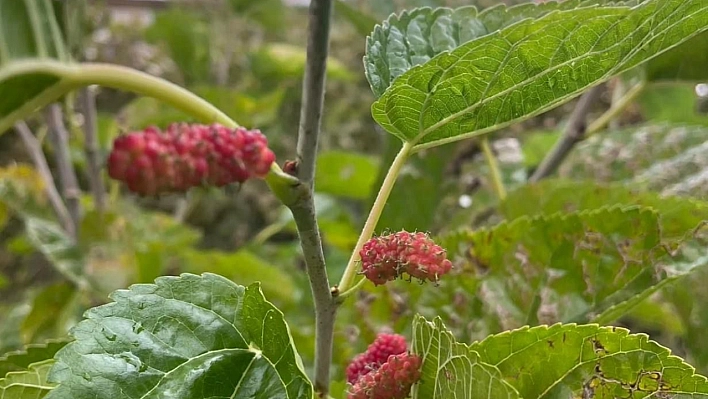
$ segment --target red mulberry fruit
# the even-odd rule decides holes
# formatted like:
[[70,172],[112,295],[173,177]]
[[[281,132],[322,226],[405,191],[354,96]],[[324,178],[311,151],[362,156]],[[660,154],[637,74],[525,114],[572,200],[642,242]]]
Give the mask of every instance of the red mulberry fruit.
[[219,187],[236,182],[243,182],[252,177],[265,177],[275,159],[275,155],[269,148],[265,136],[258,130],[248,130],[242,127],[231,129],[218,124],[206,125],[179,123],[173,123],[164,132],[153,126],[139,132],[132,132],[115,139],[112,151],[108,159],[108,173],[111,178],[125,182],[130,190],[142,195],[153,195],[171,192],[184,192],[193,187],[202,186],[215,186]]
[[420,371],[422,360],[417,355],[406,353],[395,355],[391,355],[378,369],[360,377],[350,390],[348,395],[348,399],[403,399],[409,396],[412,385],[420,380]]
[[387,334],[383,333],[378,335],[375,341],[367,347],[367,351],[354,358],[346,369],[347,379],[350,384],[354,384],[360,377],[367,374],[372,371],[377,369],[392,355],[397,355],[406,352],[407,346],[405,337],[397,334]]
[[376,285],[380,285],[397,278],[405,273],[422,281],[430,281],[437,282],[441,276],[449,272],[453,264],[446,258],[446,251],[432,241],[428,235],[421,232],[412,233],[401,231],[396,233],[372,238],[365,244],[360,252],[363,274]]

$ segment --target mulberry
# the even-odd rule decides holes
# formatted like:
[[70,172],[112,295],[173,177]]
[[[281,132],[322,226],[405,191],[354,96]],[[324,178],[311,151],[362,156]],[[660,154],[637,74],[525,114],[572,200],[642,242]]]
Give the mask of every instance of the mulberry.
[[354,384],[361,376],[365,375],[374,370],[378,369],[392,355],[397,355],[406,352],[407,346],[405,337],[397,334],[387,334],[383,333],[378,335],[374,342],[370,344],[366,351],[354,358],[346,369],[347,379],[350,384]]
[[132,132],[115,139],[112,151],[108,159],[108,173],[111,178],[125,182],[130,190],[142,195],[153,195],[171,192],[184,192],[193,187],[202,186],[215,186],[219,187],[236,182],[243,182],[252,177],[265,177],[275,159],[275,155],[269,148],[265,136],[258,130],[248,130],[241,127],[233,129],[217,124],[208,125],[173,123],[165,131],[152,127],[139,132]]
[[437,282],[441,276],[449,272],[453,264],[446,258],[446,251],[432,241],[428,235],[421,232],[412,233],[401,231],[396,233],[372,238],[365,244],[360,252],[362,264],[362,273],[377,286],[397,278],[405,273],[423,282],[427,280]]
[[353,385],[348,394],[348,399],[403,399],[409,396],[412,385],[420,380],[420,370],[422,362],[421,358],[417,355],[406,353],[395,355],[391,355],[378,369],[363,376]]

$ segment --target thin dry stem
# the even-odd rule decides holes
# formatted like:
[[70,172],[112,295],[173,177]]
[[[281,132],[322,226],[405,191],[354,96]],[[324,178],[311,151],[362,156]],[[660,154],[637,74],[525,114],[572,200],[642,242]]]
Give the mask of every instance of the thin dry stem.
[[65,202],[74,227],[73,232],[74,239],[77,239],[81,213],[80,202],[80,197],[81,193],[75,171],[71,160],[69,144],[69,134],[64,123],[62,110],[59,104],[55,103],[47,106],[45,118],[49,128],[49,137],[53,145],[54,149],[58,172],[60,185],[59,189]]
[[98,141],[97,128],[97,114],[95,102],[95,92],[89,87],[79,90],[79,96],[80,106],[84,119],[83,129],[84,133],[84,149],[86,156],[89,181],[90,188],[95,202],[95,208],[99,213],[103,213],[105,206],[106,191],[103,179],[101,173],[101,166]]
[[74,223],[65,204],[64,203],[54,182],[53,177],[40,143],[25,122],[16,122],[15,129],[20,136],[27,151],[43,181],[46,194],[49,201],[59,221],[66,232],[73,237],[75,236],[75,230]]

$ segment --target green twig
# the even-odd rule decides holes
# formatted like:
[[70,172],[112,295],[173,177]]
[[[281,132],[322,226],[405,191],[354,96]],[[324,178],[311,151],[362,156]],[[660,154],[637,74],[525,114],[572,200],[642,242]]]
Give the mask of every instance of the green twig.
[[366,278],[362,278],[357,282],[350,288],[343,292],[340,292],[337,297],[339,301],[343,301],[346,298],[350,296],[360,289],[365,283],[367,280]]
[[598,132],[605,128],[608,124],[620,114],[633,102],[646,86],[646,81],[642,81],[636,84],[619,99],[613,103],[612,107],[605,112],[589,125],[585,133],[585,137],[587,137]]
[[499,200],[503,201],[506,197],[507,193],[506,192],[497,160],[489,144],[488,138],[485,137],[481,139],[480,143],[482,150],[490,171],[490,178],[492,182],[494,190]]

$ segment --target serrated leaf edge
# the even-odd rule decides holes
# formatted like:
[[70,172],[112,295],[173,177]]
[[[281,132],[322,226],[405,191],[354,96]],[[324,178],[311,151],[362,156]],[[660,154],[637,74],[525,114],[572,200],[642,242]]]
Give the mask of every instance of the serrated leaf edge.
[[[597,333],[616,333],[621,335],[622,337],[633,336],[657,346],[658,350],[654,353],[658,356],[664,355],[668,359],[678,360],[692,372],[692,377],[696,377],[703,380],[703,382],[708,382],[708,377],[696,373],[696,369],[682,358],[673,354],[670,349],[651,339],[649,335],[645,333],[633,333],[628,329],[622,327],[610,326],[602,326],[596,323],[583,324],[571,323],[555,323],[551,325],[525,326],[491,335],[482,340],[476,341],[469,345],[472,348],[483,345],[487,341],[499,337],[513,334],[519,332],[549,331],[553,328],[560,328],[559,332],[566,332],[570,329],[575,330],[579,328],[592,328],[597,330]],[[543,392],[538,396],[542,397],[561,381],[562,377],[551,385]],[[567,371],[566,375],[587,362],[580,362]],[[614,356],[616,354],[608,354],[597,359],[592,359],[593,362],[606,357]],[[526,347],[516,351],[516,353],[538,343],[537,341],[530,344]],[[506,359],[502,359],[499,363],[503,362]],[[584,342],[588,338],[583,338]],[[620,352],[627,353],[630,351]]]

